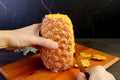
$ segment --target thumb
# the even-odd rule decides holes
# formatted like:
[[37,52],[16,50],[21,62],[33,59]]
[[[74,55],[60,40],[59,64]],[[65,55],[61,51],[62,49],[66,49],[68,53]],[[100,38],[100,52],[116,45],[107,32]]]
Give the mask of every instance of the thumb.
[[30,39],[30,43],[33,45],[36,45],[48,48],[52,49],[56,49],[58,46],[58,45],[55,41],[41,37],[33,36],[34,37]]
[[84,73],[80,72],[79,72],[77,76],[77,80],[86,80],[86,77]]

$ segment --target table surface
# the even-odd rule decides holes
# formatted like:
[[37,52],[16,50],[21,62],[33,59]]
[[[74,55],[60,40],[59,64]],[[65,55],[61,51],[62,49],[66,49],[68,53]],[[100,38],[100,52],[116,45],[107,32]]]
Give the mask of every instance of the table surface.
[[[98,50],[109,53],[110,54],[115,56],[120,57],[120,39],[75,39],[76,42],[85,46],[96,49],[97,50]],[[5,65],[16,61],[32,55],[34,54],[30,54],[26,56],[22,55],[24,54],[19,54],[9,50],[1,49],[0,52],[0,66],[4,66]],[[120,76],[119,78],[120,74],[120,61],[118,62],[109,68],[107,70],[113,74],[116,78],[116,80],[120,80]],[[0,76],[0,80],[5,80],[3,76],[1,74]]]

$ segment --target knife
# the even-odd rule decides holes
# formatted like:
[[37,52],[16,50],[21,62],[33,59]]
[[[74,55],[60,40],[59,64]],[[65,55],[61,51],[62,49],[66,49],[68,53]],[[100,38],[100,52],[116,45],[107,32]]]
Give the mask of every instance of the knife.
[[77,64],[80,71],[81,73],[82,71],[85,75],[87,80],[89,80],[90,74],[87,72],[83,66],[83,65],[78,54],[76,53],[75,52],[74,56]]

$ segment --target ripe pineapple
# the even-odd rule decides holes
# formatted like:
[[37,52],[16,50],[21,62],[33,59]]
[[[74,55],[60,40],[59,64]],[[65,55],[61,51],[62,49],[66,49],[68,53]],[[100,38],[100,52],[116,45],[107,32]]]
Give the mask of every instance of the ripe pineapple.
[[47,14],[49,15],[45,15],[45,17],[43,19],[41,29],[41,36],[45,37],[46,38],[51,39],[57,42],[58,43],[58,47],[59,48],[55,49],[42,48],[41,58],[43,62],[47,69],[49,69],[54,72],[62,72],[60,71],[66,70],[73,66],[73,55],[75,51],[74,44],[75,46],[74,38],[73,27],[72,23],[70,19],[67,15],[63,14]]

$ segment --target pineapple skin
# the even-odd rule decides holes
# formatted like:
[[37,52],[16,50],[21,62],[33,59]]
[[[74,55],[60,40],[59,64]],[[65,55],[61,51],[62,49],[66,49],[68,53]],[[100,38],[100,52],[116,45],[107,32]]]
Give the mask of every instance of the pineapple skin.
[[49,69],[54,72],[61,72],[70,68],[74,65],[74,61],[73,57],[75,50],[74,45],[75,47],[74,36],[73,27],[72,23],[70,19],[67,15],[63,14],[58,14],[59,13],[55,14],[51,14],[45,15],[45,17],[43,19],[41,29],[41,36],[47,38],[47,39],[51,39],[56,42],[58,43],[58,48],[56,49],[50,49],[43,47],[42,49],[41,58],[43,62],[43,63],[47,69]]

